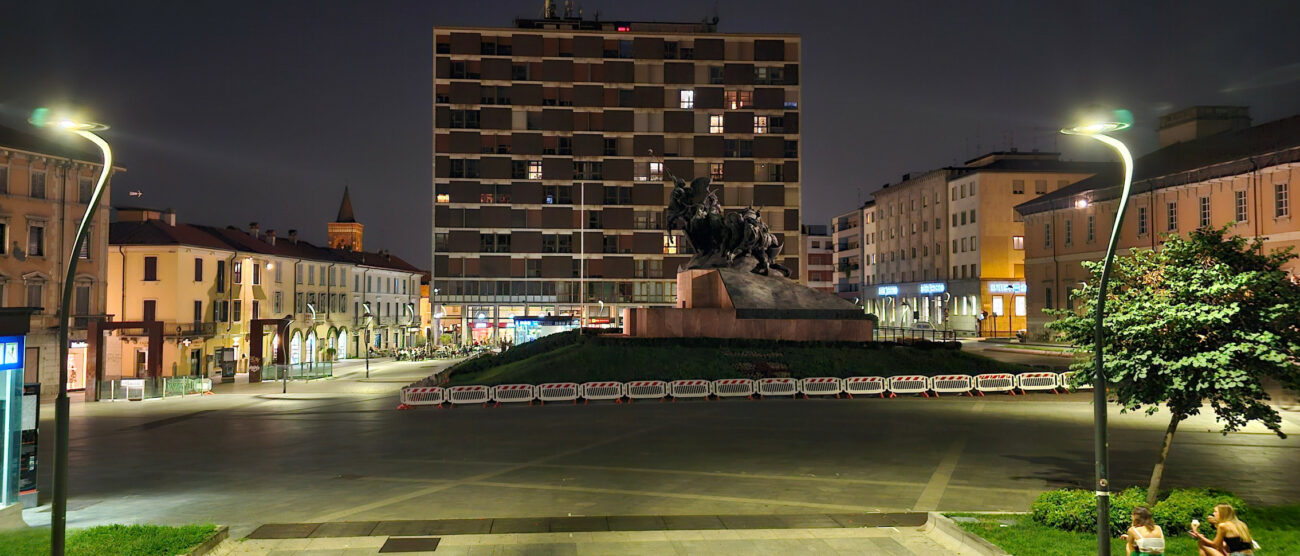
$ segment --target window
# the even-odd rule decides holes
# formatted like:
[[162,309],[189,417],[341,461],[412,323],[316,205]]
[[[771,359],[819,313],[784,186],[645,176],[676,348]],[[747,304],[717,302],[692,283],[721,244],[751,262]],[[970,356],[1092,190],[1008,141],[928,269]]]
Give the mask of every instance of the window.
[[1091,243],[1095,241],[1095,216],[1089,215],[1086,222],[1086,242]]
[[709,66],[709,84],[722,84],[724,79],[724,72],[722,66]]
[[723,163],[709,163],[711,181],[720,182],[724,181]]
[[1012,180],[1012,194],[1025,194],[1025,187],[1024,180]]
[[217,260],[216,277],[216,292],[221,293],[226,291],[226,287],[225,280],[226,280],[225,265],[226,261],[222,260]]
[[80,203],[87,204],[90,202],[92,194],[92,182],[90,178],[86,177],[81,177],[78,181],[78,198]]
[[143,280],[146,281],[157,281],[157,257],[151,256],[144,257]]
[[252,301],[250,317],[252,319],[260,319],[260,302],[256,300]]
[[29,225],[28,236],[27,255],[32,256],[44,256],[44,232],[45,228],[43,223],[41,224],[33,224]]
[[1012,239],[1013,245],[1013,249],[1018,250],[1024,250],[1024,236],[1013,236]]
[[533,160],[528,161],[527,174],[527,179],[534,180],[543,179],[542,161]]
[[1274,188],[1275,208],[1275,217],[1280,218],[1289,216],[1289,193],[1288,184],[1283,183],[1281,184],[1275,184]]
[[1049,222],[1044,224],[1044,247],[1049,249],[1052,245],[1052,234],[1051,223]]
[[1043,179],[1036,179],[1035,182],[1035,194],[1045,194],[1047,191],[1047,180]]
[[1064,222],[1064,242],[1067,246],[1072,244],[1072,220],[1066,219]]
[[[7,254],[8,240],[8,223],[0,221],[0,255]],[[1,295],[0,298],[0,306],[3,306],[3,300]],[[0,168],[0,172],[3,172],[3,168]]]
[[754,116],[754,134],[763,134],[768,133],[768,126],[769,120],[768,116]]
[[93,244],[93,237],[88,229],[78,252],[78,257],[81,259],[89,259],[90,246]]
[[1140,236],[1148,234],[1148,220],[1147,207],[1142,206],[1138,207],[1137,222],[1137,234]]
[[1026,316],[1027,312],[1026,301],[1026,297],[1023,295],[1018,295],[1014,297],[1014,316]]
[[39,279],[26,281],[26,306],[36,308],[38,312],[43,312],[44,308],[44,281]]
[[234,284],[242,284],[242,267],[243,269],[242,261],[234,261],[232,265],[232,276]]
[[259,262],[254,262],[252,266],[252,275],[253,285],[259,285],[262,283],[261,278],[262,264]]
[[1209,197],[1199,197],[1199,227],[1207,227],[1211,225],[1211,206]]
[[663,162],[649,162],[649,181],[663,181]]
[[711,114],[709,117],[709,133],[714,134],[718,134],[723,133],[724,126],[723,123],[723,116],[718,114]]
[[203,279],[203,259],[195,257],[194,262],[194,282],[201,282]]
[[1167,231],[1177,231],[1177,202],[1167,202]]
[[725,94],[724,102],[727,107],[731,109],[750,108],[753,104],[753,92],[749,91],[727,90]]
[[0,165],[0,194],[9,194],[9,167],[6,165]]
[[142,310],[142,320],[146,322],[152,322],[156,320],[156,300],[144,300]]
[[682,109],[694,109],[694,89],[684,89],[679,91],[679,107]]
[[1234,208],[1235,220],[1240,223],[1248,221],[1247,196],[1246,191],[1234,191]]
[[238,322],[242,321],[242,300],[234,300],[232,307],[232,322]]
[[203,322],[203,300],[194,300],[193,303],[192,322],[196,324]]
[[976,209],[971,209],[970,212],[970,218],[969,220],[972,224],[976,222]]
[[30,187],[30,196],[33,198],[45,198],[46,194],[46,171],[31,170],[30,177],[31,182]]

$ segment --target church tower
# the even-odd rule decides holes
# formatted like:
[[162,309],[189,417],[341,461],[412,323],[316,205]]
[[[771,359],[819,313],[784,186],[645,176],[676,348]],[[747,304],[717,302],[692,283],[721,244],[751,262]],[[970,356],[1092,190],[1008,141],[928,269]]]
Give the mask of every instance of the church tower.
[[362,242],[364,226],[356,221],[348,189],[345,185],[345,189],[340,207],[335,221],[328,224],[328,240],[331,248],[352,251],[359,251],[363,250]]

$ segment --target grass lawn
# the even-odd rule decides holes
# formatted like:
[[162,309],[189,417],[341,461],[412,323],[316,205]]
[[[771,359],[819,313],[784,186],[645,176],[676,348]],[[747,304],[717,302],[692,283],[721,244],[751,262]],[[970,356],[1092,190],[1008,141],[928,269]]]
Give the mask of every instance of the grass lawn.
[[[1005,515],[951,514],[955,516],[976,517],[978,522],[958,522],[963,528],[980,536],[1016,556],[1073,556],[1096,553],[1096,534],[1064,531],[1033,522],[1029,515]],[[1258,554],[1300,554],[1300,505],[1251,508],[1250,513],[1243,517],[1261,548]],[[1195,541],[1183,531],[1165,531],[1167,547],[1166,555],[1197,554]],[[1118,556],[1124,556],[1124,543],[1117,538],[1112,542],[1111,553]]]
[[[70,556],[170,556],[187,552],[206,540],[217,528],[212,525],[190,525],[175,527],[151,525],[110,525],[82,529],[68,530],[66,552]],[[7,556],[43,556],[50,554],[50,530],[46,528],[33,528],[0,533],[0,554]]]
[[913,347],[893,344],[820,343],[695,339],[641,339],[581,336],[564,332],[518,346],[501,354],[474,359],[452,368],[450,385],[563,382],[745,378],[784,376],[798,378],[824,376],[887,376],[905,374],[932,375],[950,373],[970,374],[1025,371],[1028,367],[1000,362],[981,356],[935,345]]

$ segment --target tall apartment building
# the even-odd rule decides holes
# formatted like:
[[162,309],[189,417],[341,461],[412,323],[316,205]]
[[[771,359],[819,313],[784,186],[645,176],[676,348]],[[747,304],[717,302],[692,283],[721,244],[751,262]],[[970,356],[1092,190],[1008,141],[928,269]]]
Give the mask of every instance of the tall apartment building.
[[875,271],[878,285],[866,291],[870,309],[880,315],[882,326],[909,327],[923,321],[933,327],[983,335],[1010,335],[1025,328],[1027,307],[1024,262],[1024,224],[1012,208],[1021,201],[1051,192],[1114,166],[1107,163],[1061,161],[1057,152],[994,152],[969,160],[963,165],[909,176],[875,193],[878,222]]
[[[81,150],[79,144],[57,141],[47,136],[0,126],[0,299],[0,307],[33,307],[26,343],[24,382],[41,384],[41,399],[52,400],[58,392],[57,312],[63,295],[61,288],[77,228],[85,212],[103,163],[100,153]],[[74,283],[71,329],[69,335],[69,390],[85,389],[84,369],[88,318],[104,314],[107,286],[105,279],[109,213],[106,189],[81,254]]]
[[834,255],[834,243],[826,225],[803,225],[802,230],[803,280],[803,284],[812,289],[829,293],[834,293],[834,276],[835,272]]
[[[1117,256],[1123,256],[1134,248],[1158,249],[1169,234],[1183,234],[1201,227],[1229,227],[1230,234],[1263,239],[1265,251],[1288,247],[1300,247],[1300,220],[1291,213],[1291,193],[1300,181],[1300,116],[1294,116],[1243,129],[1240,120],[1246,109],[1238,107],[1195,107],[1160,118],[1162,148],[1135,160],[1131,199],[1120,232]],[[1026,281],[1028,285],[1028,333],[1033,336],[1045,336],[1044,325],[1051,320],[1042,310],[1074,307],[1069,294],[1089,277],[1080,262],[1100,260],[1104,256],[1118,206],[1120,179],[1117,171],[1093,177],[1015,207],[1024,218],[1026,231]]]
[[671,186],[664,178],[710,176],[726,210],[757,206],[773,231],[786,239],[782,263],[799,275],[799,75],[800,41],[797,35],[723,34],[711,23],[630,22],[554,17],[516,20],[515,28],[435,28],[434,111],[433,301],[443,331],[464,340],[513,341],[513,316],[568,316],[587,325],[618,325],[622,307],[675,304],[675,273],[692,255],[682,234],[665,234],[662,212]]

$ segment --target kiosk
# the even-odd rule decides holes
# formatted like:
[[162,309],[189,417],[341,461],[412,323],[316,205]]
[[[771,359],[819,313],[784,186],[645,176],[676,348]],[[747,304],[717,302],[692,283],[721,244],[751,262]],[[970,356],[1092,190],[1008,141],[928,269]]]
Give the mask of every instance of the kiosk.
[[29,329],[31,308],[1,308],[0,313],[0,530],[23,527],[21,511],[20,482],[34,476],[35,469],[34,454],[29,454],[33,461],[23,461],[24,449],[23,445],[25,422],[34,430],[36,423],[34,417],[37,403],[28,409],[24,403],[24,364],[26,335]]

